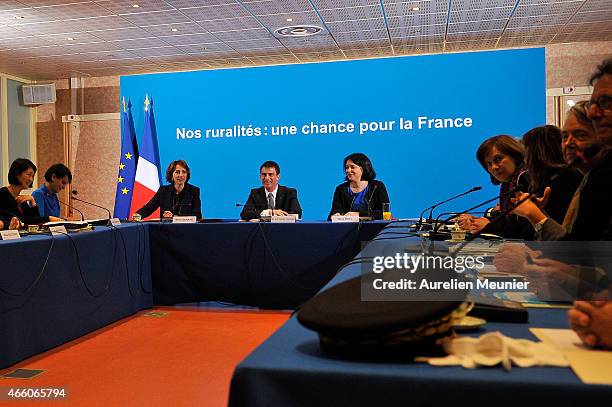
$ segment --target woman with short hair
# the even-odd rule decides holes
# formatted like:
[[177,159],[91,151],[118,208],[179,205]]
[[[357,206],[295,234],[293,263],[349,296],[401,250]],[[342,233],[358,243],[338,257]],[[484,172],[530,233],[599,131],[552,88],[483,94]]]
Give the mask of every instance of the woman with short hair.
[[32,187],[37,168],[35,164],[28,159],[22,158],[18,158],[11,164],[8,175],[9,185],[4,187],[0,188],[0,219],[2,219],[3,228],[17,229],[24,224],[40,224],[52,221],[60,221],[61,218],[50,216],[40,216],[36,202],[31,195],[21,195],[22,191]]
[[149,216],[159,208],[162,218],[171,218],[174,216],[190,216],[195,215],[198,220],[202,218],[200,194],[200,189],[196,186],[189,184],[190,174],[190,169],[185,160],[175,160],[170,163],[166,171],[166,181],[171,184],[161,186],[156,193],[148,203],[135,212],[145,218]]

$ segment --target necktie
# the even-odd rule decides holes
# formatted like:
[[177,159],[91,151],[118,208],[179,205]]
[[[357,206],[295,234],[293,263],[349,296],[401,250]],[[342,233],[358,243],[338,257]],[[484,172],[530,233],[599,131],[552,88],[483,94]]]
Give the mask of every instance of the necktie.
[[269,193],[268,196],[268,209],[273,210],[275,205],[274,201],[274,197],[272,193]]
[[581,182],[577,188],[568,207],[562,224],[566,229],[568,233],[571,233],[578,214],[580,197],[581,192],[588,180],[589,173],[586,173]]

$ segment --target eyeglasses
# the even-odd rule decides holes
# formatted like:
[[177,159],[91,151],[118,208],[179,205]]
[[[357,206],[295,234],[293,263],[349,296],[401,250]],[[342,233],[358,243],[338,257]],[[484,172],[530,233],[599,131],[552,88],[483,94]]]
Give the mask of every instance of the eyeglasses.
[[597,105],[600,110],[604,110],[609,109],[612,107],[612,96],[607,95],[603,95],[593,101],[589,101],[585,102],[585,109],[588,111],[592,105]]

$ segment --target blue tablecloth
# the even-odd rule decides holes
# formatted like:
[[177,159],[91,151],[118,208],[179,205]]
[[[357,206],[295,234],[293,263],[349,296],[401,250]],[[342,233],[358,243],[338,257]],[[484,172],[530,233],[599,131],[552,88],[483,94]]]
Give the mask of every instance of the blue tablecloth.
[[[597,402],[609,403],[612,398],[612,386],[583,385],[569,368],[540,367],[523,369],[514,367],[509,373],[498,367],[469,370],[459,367],[433,367],[426,364],[361,362],[336,359],[321,351],[316,333],[301,326],[294,316],[236,367],[231,385],[230,406],[379,406],[464,405],[543,405],[554,401],[554,405],[593,406]],[[477,334],[500,331],[510,337],[536,339],[529,331],[529,327],[554,328],[567,328],[567,310],[542,310],[530,309],[530,324],[490,323]],[[366,254],[390,255],[397,252],[398,248],[419,245],[414,239],[391,238],[397,233],[386,228],[367,248]],[[328,287],[360,274],[360,265],[351,265],[329,282]]]
[[0,368],[9,366],[21,360],[72,340],[152,305],[148,229],[141,225],[121,225],[116,230],[98,226],[96,230],[73,233],[68,236],[28,236],[18,240],[0,242]]
[[231,222],[200,224],[149,224],[154,300],[156,304],[170,304],[209,301],[220,301],[269,308],[294,308],[317,293],[336,273],[339,267],[357,254],[361,247],[361,242],[369,240],[389,222],[377,221],[361,223],[304,222],[292,224]]

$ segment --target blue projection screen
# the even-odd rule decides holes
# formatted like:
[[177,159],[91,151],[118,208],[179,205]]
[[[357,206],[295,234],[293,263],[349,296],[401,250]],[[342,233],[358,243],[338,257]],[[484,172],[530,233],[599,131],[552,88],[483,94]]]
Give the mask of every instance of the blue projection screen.
[[121,77],[121,96],[131,100],[138,139],[142,136],[144,121],[143,103],[146,95],[153,99],[163,175],[170,160],[186,159],[192,169],[191,183],[201,187],[204,217],[238,218],[240,210],[234,204],[246,202],[250,188],[260,186],[259,165],[267,160],[277,161],[281,168],[280,184],[297,188],[305,219],[325,219],[330,209],[335,186],[343,181],[342,159],[352,152],[364,152],[372,160],[378,179],[385,183],[389,192],[393,215],[400,218],[417,216],[424,207],[478,185],[483,185],[483,190],[441,207],[440,211],[464,209],[497,193],[475,158],[475,151],[483,140],[499,133],[519,137],[528,130],[545,123],[545,61],[544,48],[450,54],[351,61],[142,75]]

